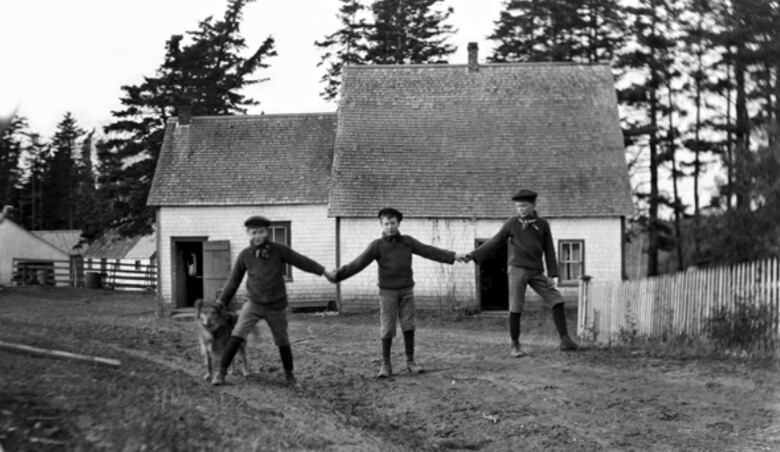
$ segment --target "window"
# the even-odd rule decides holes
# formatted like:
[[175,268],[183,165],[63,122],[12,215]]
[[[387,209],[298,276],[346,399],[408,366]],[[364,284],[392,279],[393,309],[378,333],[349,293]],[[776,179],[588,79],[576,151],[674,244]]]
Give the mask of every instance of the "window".
[[[273,222],[269,228],[269,237],[271,241],[285,245],[289,247],[291,246],[290,234],[291,224],[290,222]],[[292,281],[292,266],[288,264],[285,267],[284,275],[286,280]]]
[[93,261],[90,257],[88,260],[87,258],[87,268],[88,270],[92,270],[93,268]]
[[576,282],[584,273],[584,240],[559,240],[559,265],[560,277],[562,282]]
[[135,270],[141,270],[141,261],[139,260],[135,260],[134,266]]

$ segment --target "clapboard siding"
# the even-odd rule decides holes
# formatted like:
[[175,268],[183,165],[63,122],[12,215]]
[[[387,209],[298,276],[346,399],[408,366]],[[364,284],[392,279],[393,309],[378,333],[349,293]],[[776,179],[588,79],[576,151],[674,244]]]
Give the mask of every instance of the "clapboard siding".
[[[556,246],[559,240],[585,240],[585,269],[588,274],[601,279],[621,279],[622,274],[621,265],[621,218],[558,218],[549,220]],[[476,277],[474,264],[456,263],[452,266],[434,262],[415,256],[413,262],[417,307],[432,309],[478,309],[476,291]],[[487,239],[493,236],[504,222],[499,220],[428,219],[410,218],[402,221],[401,232],[431,245],[460,252],[473,250],[476,239]],[[340,222],[341,240],[341,264],[347,263],[359,255],[371,241],[382,234],[377,219],[359,218],[341,218]],[[341,284],[342,307],[344,311],[372,309],[377,308],[377,267],[374,262],[364,271]],[[562,292],[568,301],[576,302],[576,287],[561,287]],[[529,302],[539,301],[537,297],[529,291]]]
[[[161,294],[169,304],[172,296],[171,237],[208,237],[209,241],[226,240],[230,242],[231,262],[235,262],[239,252],[249,244],[243,223],[251,215],[261,214],[268,217],[273,221],[285,221],[291,223],[291,245],[293,249],[319,262],[327,268],[333,268],[335,264],[335,220],[326,217],[326,204],[313,205],[240,206],[192,206],[160,207],[159,216],[160,249]],[[329,283],[322,277],[293,268],[292,272],[293,280],[287,283],[288,293],[291,302],[326,301],[335,300],[335,286]],[[237,296],[245,296],[245,284],[242,284]]]

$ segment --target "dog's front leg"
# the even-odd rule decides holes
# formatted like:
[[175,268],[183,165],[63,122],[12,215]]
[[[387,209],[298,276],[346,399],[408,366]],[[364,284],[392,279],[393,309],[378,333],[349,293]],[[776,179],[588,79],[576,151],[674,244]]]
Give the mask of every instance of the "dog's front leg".
[[212,368],[212,358],[210,352],[205,345],[201,343],[201,353],[203,361],[204,366],[207,371],[203,378],[207,381],[210,381],[213,373]]
[[251,375],[251,371],[248,362],[246,350],[246,343],[243,343],[239,350],[239,354],[241,358],[242,364],[242,373],[245,378]]

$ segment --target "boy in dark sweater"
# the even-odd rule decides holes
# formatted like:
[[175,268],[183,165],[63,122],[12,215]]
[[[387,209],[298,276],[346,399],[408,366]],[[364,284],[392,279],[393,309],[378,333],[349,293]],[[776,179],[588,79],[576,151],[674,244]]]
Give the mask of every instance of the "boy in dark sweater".
[[[509,241],[508,266],[509,292],[509,326],[511,342],[511,356],[516,357],[523,356],[519,341],[521,315],[524,307],[526,287],[529,286],[536,292],[552,307],[554,323],[559,334],[561,350],[576,350],[577,346],[568,335],[564,311],[564,301],[557,288],[559,277],[554,244],[549,223],[538,216],[535,210],[536,193],[529,190],[519,190],[513,197],[518,215],[507,220],[496,235],[477,249],[467,255],[465,260],[474,259],[478,264],[490,257],[501,247],[505,247]],[[543,256],[547,267],[547,277],[544,276]]]
[[454,252],[423,244],[410,236],[400,234],[398,229],[403,216],[397,209],[386,208],[379,211],[378,215],[383,232],[381,237],[371,242],[366,250],[352,262],[339,268],[336,273],[336,281],[342,281],[360,272],[375,260],[378,264],[378,280],[380,304],[380,320],[383,364],[377,376],[381,378],[387,378],[392,375],[391,356],[392,340],[396,333],[396,319],[400,320],[404,339],[407,362],[407,370],[411,373],[419,373],[424,371],[414,360],[415,309],[414,302],[412,260],[413,254],[442,263],[453,264],[456,259],[464,260],[465,256],[458,255]]
[[249,300],[243,305],[236,325],[222,355],[219,371],[212,381],[213,386],[224,384],[225,375],[237,351],[250,332],[261,319],[265,319],[272,333],[275,343],[278,347],[288,385],[294,386],[296,382],[293,371],[293,357],[287,331],[288,324],[286,311],[288,304],[284,274],[286,263],[307,272],[326,276],[330,282],[334,282],[334,275],[324,270],[323,266],[309,258],[294,251],[285,245],[273,242],[268,238],[270,222],[266,217],[254,216],[246,220],[245,224],[250,240],[250,246],[241,251],[233,268],[232,273],[221,292],[218,302],[227,306],[235,294],[245,274],[248,275],[246,286]]

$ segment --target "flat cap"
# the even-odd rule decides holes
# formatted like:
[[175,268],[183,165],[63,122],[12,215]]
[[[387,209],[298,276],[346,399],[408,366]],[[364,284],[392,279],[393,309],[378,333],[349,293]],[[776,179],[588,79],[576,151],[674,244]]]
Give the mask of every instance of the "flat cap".
[[402,221],[403,217],[402,213],[396,209],[392,208],[384,208],[380,210],[379,209],[378,216],[380,219],[385,216],[389,217],[393,217],[397,218],[399,222]]
[[514,201],[524,201],[535,202],[538,195],[537,193],[531,190],[526,189],[522,189],[516,192],[515,192],[511,199]]
[[266,227],[270,226],[271,222],[268,218],[260,215],[256,215],[248,218],[244,223],[245,227]]

